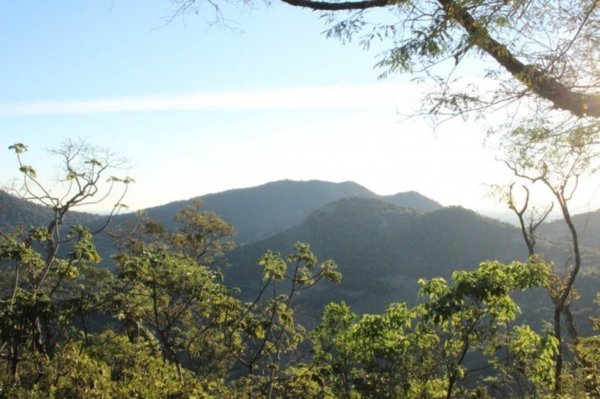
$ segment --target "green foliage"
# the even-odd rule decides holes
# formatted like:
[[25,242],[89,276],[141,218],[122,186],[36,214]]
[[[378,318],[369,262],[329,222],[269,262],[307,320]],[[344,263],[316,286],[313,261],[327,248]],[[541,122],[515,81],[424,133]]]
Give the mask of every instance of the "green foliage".
[[331,388],[325,385],[319,370],[317,370],[312,367],[300,363],[292,366],[290,365],[280,372],[277,376],[272,378],[267,375],[254,375],[240,378],[234,382],[232,391],[237,396],[232,396],[246,399],[255,397],[264,398],[270,397],[275,398],[301,399],[306,398],[325,398],[332,399],[337,397]]
[[176,224],[175,231],[171,231],[159,221],[148,217],[144,214],[140,214],[139,223],[141,228],[133,228],[141,232],[133,234],[129,231],[122,231],[128,252],[139,253],[148,247],[159,248],[163,247],[182,256],[188,257],[194,261],[204,265],[209,265],[214,268],[222,265],[225,254],[235,246],[231,237],[236,233],[234,228],[214,213],[201,211],[202,200],[194,200],[192,204],[177,213],[173,218]]
[[5,397],[34,398],[134,398],[205,398],[229,396],[223,382],[216,379],[208,381],[194,378],[189,374],[186,384],[181,384],[176,367],[163,361],[162,357],[154,352],[150,345],[142,342],[134,343],[124,337],[109,331],[93,337],[83,347],[81,343],[72,342],[59,346],[53,359],[38,359],[38,367],[43,367],[45,373],[39,376],[34,368],[23,370],[19,386],[14,384],[9,378],[0,378],[0,396]]
[[[529,329],[521,327],[510,328],[519,310],[510,295],[515,291],[540,286],[545,282],[547,272],[543,265],[535,263],[515,263],[504,265],[497,262],[484,262],[475,271],[454,273],[451,286],[442,279],[422,280],[421,294],[427,301],[412,308],[404,304],[393,304],[381,315],[365,315],[359,318],[344,304],[331,304],[327,306],[321,323],[311,335],[314,342],[313,361],[339,397],[388,398],[438,398],[468,395],[489,390],[478,379],[468,378],[473,371],[468,366],[474,359],[484,357],[488,369],[504,370],[508,366],[507,359],[500,360],[498,356],[501,348],[511,352],[510,367],[526,364],[528,369],[526,378],[530,378],[532,384],[548,386],[551,382],[552,368],[557,343],[550,337],[542,338]],[[514,382],[504,380],[504,389],[508,389]]]
[[279,281],[284,279],[288,268],[288,264],[294,265],[293,277],[291,277],[292,283],[297,289],[304,289],[314,285],[322,278],[338,284],[341,280],[341,274],[337,269],[337,264],[330,259],[323,262],[319,263],[317,258],[310,249],[309,244],[297,242],[295,246],[296,253],[289,255],[285,261],[278,252],[268,251],[258,260],[258,265],[263,268],[263,272],[262,276],[263,280],[270,280]]
[[444,279],[420,280],[421,288],[420,295],[427,296],[429,300],[426,306],[428,317],[434,318],[435,323],[452,322],[451,318],[459,312],[479,313],[491,316],[493,321],[502,324],[514,319],[519,311],[518,306],[510,296],[511,292],[515,290],[523,290],[544,285],[546,281],[548,272],[545,265],[539,262],[527,263],[517,262],[507,265],[496,262],[484,262],[474,272],[466,272],[462,271],[454,272],[452,278],[454,282],[454,286],[448,286]]
[[199,212],[202,205],[202,200],[194,200],[192,204],[175,215],[174,219],[178,224],[177,233],[170,238],[174,249],[182,252],[199,262],[205,264],[210,264],[214,262],[215,258],[223,257],[225,253],[231,250],[234,246],[233,240],[227,239],[235,234],[235,229],[213,212]]
[[17,143],[8,147],[9,150],[14,150],[16,154],[22,154],[27,151],[28,147],[25,144],[21,143]]
[[[75,224],[66,231],[56,228],[57,218],[46,228],[34,228],[12,234],[0,233],[0,364],[6,372],[0,374],[0,397],[37,398],[113,398],[132,397],[157,398],[425,398],[550,397],[556,380],[554,372],[559,343],[553,334],[514,322],[520,311],[514,299],[515,292],[548,285],[552,278],[547,264],[534,257],[528,262],[483,261],[476,270],[454,272],[449,280],[440,277],[420,280],[420,302],[416,305],[393,303],[382,314],[356,314],[344,302],[327,305],[320,323],[311,333],[297,321],[299,296],[323,280],[339,283],[342,277],[334,260],[320,261],[307,243],[298,242],[289,256],[267,250],[258,260],[260,291],[251,303],[236,298],[237,291],[225,285],[217,265],[232,245],[233,228],[215,215],[201,211],[199,202],[177,214],[175,232],[155,221],[145,219],[143,235],[131,235],[123,252],[112,258],[114,272],[99,268],[100,256],[93,242],[94,234],[83,225]],[[578,338],[570,349],[573,356],[561,378],[563,397],[597,397],[599,393],[600,339],[596,335]],[[366,200],[375,212],[356,215],[369,235],[368,222],[385,223],[393,216],[418,217],[416,213]],[[102,168],[104,163],[90,158],[89,167]],[[329,216],[326,212],[314,215],[313,221]]]
[[539,389],[544,387],[549,388],[554,382],[553,368],[555,355],[558,349],[558,341],[552,335],[548,334],[542,337],[535,332],[528,326],[515,326],[509,338],[508,350],[514,357],[513,363],[517,370],[522,373],[525,380],[529,381],[532,387]]
[[287,264],[281,257],[279,253],[270,251],[268,251],[258,260],[257,264],[263,268],[263,272],[262,276],[263,280],[283,280],[285,277],[287,269]]
[[415,324],[418,319],[418,309],[410,309],[404,304],[392,304],[383,315],[365,315],[360,319],[348,309],[347,305],[329,304],[325,312],[322,322],[312,335],[314,342],[313,362],[321,368],[328,381],[339,397],[384,398],[407,397],[440,397],[443,392],[444,381],[435,376],[437,366],[434,354],[441,338],[423,324]]
[[96,337],[87,351],[97,360],[110,366],[111,378],[113,385],[113,397],[137,397],[152,398],[175,397],[210,397],[209,392],[215,394],[224,392],[223,382],[212,378],[210,382],[201,378],[196,378],[187,371],[184,385],[180,381],[178,372],[175,366],[164,361],[160,354],[156,352],[150,343],[144,341],[132,342],[126,337],[109,331]]
[[191,367],[212,375],[224,373],[231,365],[233,358],[230,345],[239,345],[239,340],[232,329],[241,311],[241,303],[231,297],[227,288],[219,283],[218,274],[186,257],[175,256],[163,250],[152,250],[135,256],[121,255],[117,257],[118,294],[114,297],[114,311],[118,318],[122,320],[129,336],[135,338],[144,332],[146,339],[152,336],[151,342],[158,342],[165,359],[179,366],[183,363],[184,354]]
[[[299,356],[308,334],[304,327],[298,324],[295,318],[294,298],[302,291],[310,288],[323,279],[338,283],[342,276],[337,270],[337,265],[331,259],[320,263],[308,244],[298,242],[295,246],[295,252],[283,259],[279,253],[268,251],[258,260],[258,264],[263,270],[263,284],[258,296],[248,309],[248,316],[242,323],[248,350],[239,360],[247,369],[249,376],[240,382],[241,389],[251,396],[256,395],[260,397],[302,397],[302,392],[308,397],[320,397],[329,395],[328,391],[317,379],[318,371],[299,365],[290,364],[290,360]],[[264,295],[271,290],[272,296],[265,301]]]
[[[581,338],[573,345],[573,352],[576,358],[568,364],[563,380],[564,390],[565,394],[574,397],[591,398],[600,397],[600,336],[597,332],[595,335]],[[596,317],[591,318],[595,332],[600,331],[600,318]],[[597,294],[596,300],[596,304],[600,306],[600,294]]]
[[[71,231],[69,249],[62,257],[44,255],[40,248],[52,248],[53,239],[48,229],[32,229],[23,236],[0,236],[0,266],[3,272],[3,278],[0,282],[0,337],[5,346],[10,372],[14,379],[18,379],[20,363],[31,364],[35,357],[52,355],[60,341],[72,334],[70,325],[75,317],[84,318],[93,309],[99,291],[84,296],[86,289],[84,283],[100,259],[91,240],[91,235],[87,229],[76,225]],[[96,273],[94,290],[100,287],[105,276]]]
[[576,344],[574,350],[578,360],[571,366],[570,372],[567,376],[573,391],[578,392],[583,398],[585,394],[588,397],[600,397],[600,334],[594,336],[586,337],[579,340]]
[[[551,391],[557,341],[549,334],[539,334],[527,325],[511,325],[519,311],[512,293],[546,284],[548,272],[543,262],[517,263],[483,262],[476,270],[455,272],[450,283],[441,278],[422,280],[420,305],[392,304],[381,314],[356,315],[346,304],[329,304],[318,327],[310,333],[297,323],[294,298],[323,279],[338,282],[341,277],[333,260],[320,262],[307,244],[297,243],[294,252],[284,258],[277,252],[266,252],[257,262],[263,273],[263,291],[276,293],[270,297],[262,296],[252,303],[241,303],[223,283],[219,273],[193,259],[181,248],[170,245],[168,232],[157,224],[147,224],[149,230],[165,241],[143,242],[133,251],[115,257],[115,276],[94,266],[98,259],[88,230],[76,225],[71,229],[72,250],[57,262],[47,281],[50,287],[60,281],[61,293],[33,292],[22,287],[1,301],[0,341],[30,356],[18,363],[18,373],[1,377],[0,393],[10,397],[151,397],[392,398],[427,398],[503,396],[546,397]],[[597,393],[598,337],[581,338],[575,350],[578,361],[569,365],[570,374],[564,381],[565,391],[581,397]],[[34,276],[46,266],[36,247],[50,239],[45,229],[32,229],[24,239],[2,236],[2,260]],[[48,320],[56,335],[52,354],[39,353],[29,339],[38,319]],[[124,335],[111,328],[98,334],[87,329],[91,312],[110,312],[123,326]],[[310,358],[305,357],[308,337],[312,345]],[[247,372],[229,374],[241,365]],[[5,362],[9,367],[11,352],[7,350]]]

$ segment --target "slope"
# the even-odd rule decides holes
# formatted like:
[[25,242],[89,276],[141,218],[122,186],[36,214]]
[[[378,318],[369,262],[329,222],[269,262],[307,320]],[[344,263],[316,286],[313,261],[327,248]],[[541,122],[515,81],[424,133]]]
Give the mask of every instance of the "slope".
[[[17,197],[0,190],[0,231],[9,232],[15,228],[22,228],[27,229],[33,226],[47,226],[52,217],[52,212],[49,208]],[[104,218],[101,216],[83,212],[69,212],[66,216],[65,225],[80,224],[92,226],[101,222]]]
[[[366,188],[354,182],[335,183],[317,180],[303,181],[281,180],[254,187],[230,190],[200,197],[204,203],[203,209],[215,212],[237,229],[236,241],[241,244],[263,239],[289,228],[299,223],[311,213],[331,202],[350,197],[379,197]],[[438,203],[415,192],[411,192],[382,197],[386,200],[397,205],[423,210],[437,209],[441,207]],[[190,199],[146,209],[147,214],[168,226],[173,227],[172,219],[175,214],[194,200]],[[130,215],[117,217],[117,222],[131,218]]]
[[[581,244],[593,248],[600,250],[600,210],[576,215],[572,217],[572,219],[577,230]],[[540,233],[551,237],[555,239],[562,240],[568,239],[569,233],[567,227],[561,219],[540,225]]]
[[518,231],[513,227],[482,217],[471,211],[458,207],[444,208],[433,212],[425,213],[398,207],[376,198],[351,198],[337,201],[313,213],[300,224],[288,230],[262,241],[242,246],[233,252],[230,258],[232,266],[226,274],[226,282],[241,287],[249,299],[256,291],[259,283],[260,270],[255,264],[259,256],[267,249],[278,250],[285,254],[289,253],[296,241],[310,242],[312,248],[321,259],[332,258],[337,262],[344,277],[340,286],[323,285],[314,289],[303,301],[318,312],[322,305],[333,300],[344,300],[361,312],[381,311],[391,301],[415,301],[418,287],[417,280],[422,277],[449,277],[452,271],[459,269],[471,269],[483,260],[492,259],[507,261],[527,256]]

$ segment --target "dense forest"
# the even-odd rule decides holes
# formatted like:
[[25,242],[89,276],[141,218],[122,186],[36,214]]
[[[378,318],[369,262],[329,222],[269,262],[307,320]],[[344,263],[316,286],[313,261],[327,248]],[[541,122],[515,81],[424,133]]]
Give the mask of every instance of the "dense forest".
[[[554,223],[544,225],[547,239],[530,229],[524,236],[514,227],[487,219],[462,208],[446,208],[415,193],[380,198],[355,184],[276,182],[252,190],[227,192],[220,195],[255,199],[254,216],[247,214],[248,224],[265,224],[259,209],[273,209],[273,234],[265,240],[263,231],[235,249],[236,229],[216,213],[203,209],[202,198],[168,205],[142,213],[118,215],[120,202],[108,216],[71,212],[77,205],[94,200],[102,189],[126,189],[133,179],[110,177],[108,188],[99,183],[110,169],[111,159],[90,158],[89,148],[80,143],[66,143],[57,151],[63,155],[69,190],[63,198],[54,197],[38,180],[35,169],[24,163],[26,145],[13,145],[23,176],[25,198],[2,194],[0,245],[0,352],[3,370],[0,388],[1,397],[89,398],[94,397],[385,398],[558,397],[576,397],[599,396],[600,335],[594,309],[582,312],[579,290],[571,286],[558,333],[554,330],[553,310],[567,288],[569,274],[560,274],[548,258],[564,250],[556,236],[562,234]],[[584,297],[597,294],[595,248],[588,246],[581,251],[591,263],[582,269]],[[260,199],[260,192],[282,203],[277,191],[305,205],[302,211],[288,201],[281,209],[294,207],[298,214],[278,213],[275,204]],[[534,232],[545,255],[526,252],[537,247],[531,244]],[[233,203],[222,202],[223,212],[240,212]],[[340,259],[318,260],[320,254]],[[295,239],[315,242],[314,247]],[[305,194],[312,202],[301,201]]]
[[[514,215],[517,227],[491,220],[459,207],[446,207],[415,192],[380,197],[356,183],[275,182],[248,190],[233,190],[125,215],[123,202],[134,179],[118,176],[120,161],[109,151],[100,151],[82,142],[66,142],[50,151],[61,161],[59,190],[46,186],[29,160],[25,143],[10,145],[21,179],[13,193],[0,192],[0,398],[454,398],[600,398],[600,278],[599,211],[573,216],[572,203],[584,178],[593,179],[600,167],[600,84],[600,11],[598,0],[563,1],[519,0],[281,0],[285,5],[320,12],[329,37],[379,50],[377,66],[383,78],[401,72],[426,85],[417,111],[400,110],[428,118],[435,125],[456,117],[481,121],[511,179],[495,189],[495,194]],[[170,0],[175,10],[169,21],[188,14],[214,15],[214,23],[228,26],[227,10],[257,5],[254,1]],[[266,64],[279,64],[284,56],[269,58],[253,48],[248,53],[222,54],[232,65],[248,54]],[[109,214],[101,216],[76,211],[85,205],[101,203],[117,195]],[[6,115],[18,115],[24,108],[8,106]],[[252,72],[241,65],[236,73],[246,79]],[[92,22],[77,15],[79,30]],[[280,45],[290,49],[301,34]],[[73,69],[96,69],[91,61]],[[302,152],[286,154],[300,163]],[[183,67],[160,74],[183,74]],[[230,159],[222,154],[214,169]],[[43,74],[43,80],[54,82],[56,76]],[[143,75],[140,70],[127,70],[127,75]],[[304,74],[303,66],[288,76]],[[33,102],[33,108],[43,108],[44,102]],[[119,59],[130,51],[119,48]],[[377,124],[361,134],[371,135]],[[112,76],[99,83],[108,87]],[[68,62],[59,61],[62,74]]]

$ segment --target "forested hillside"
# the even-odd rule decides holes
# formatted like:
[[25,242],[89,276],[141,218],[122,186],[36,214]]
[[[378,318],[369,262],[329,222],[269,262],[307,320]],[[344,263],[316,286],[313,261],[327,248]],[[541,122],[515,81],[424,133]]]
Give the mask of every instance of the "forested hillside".
[[[50,209],[4,194],[0,242],[1,291],[0,333],[8,372],[0,389],[10,397],[41,397],[52,390],[59,397],[100,397],[103,391],[114,397],[351,397],[380,398],[414,397],[466,397],[484,391],[493,397],[503,397],[520,381],[527,380],[529,396],[551,392],[553,359],[558,344],[543,326],[552,318],[552,301],[545,290],[550,277],[548,263],[529,258],[519,229],[459,207],[445,208],[416,192],[380,197],[353,183],[301,182],[281,181],[254,188],[235,190],[151,209],[143,216],[123,215],[114,219],[109,234],[100,231],[107,217],[69,212],[69,202]],[[585,266],[576,285],[581,299],[572,303],[572,323],[584,337],[595,333],[588,318],[595,313],[594,299],[600,280],[598,250],[584,247]],[[583,387],[564,382],[571,392],[596,392],[595,335],[576,346],[589,366],[578,368],[575,362],[566,363],[574,378],[592,381]],[[557,237],[539,238],[538,247],[547,259],[563,262],[569,246]],[[205,208],[206,202],[238,219],[236,227]],[[238,225],[245,238],[271,236],[239,245],[232,251]],[[260,234],[249,233],[261,225]]]
[[[335,183],[320,181],[298,181],[286,180],[268,183],[257,187],[229,190],[221,193],[209,194],[201,197],[204,210],[215,212],[237,228],[236,241],[241,244],[266,238],[302,222],[308,215],[328,204],[343,198],[358,197],[378,197],[375,193],[353,182]],[[438,203],[417,193],[412,192],[380,197],[385,200],[400,206],[427,211],[437,209],[441,207]],[[173,226],[173,216],[194,200],[189,199],[147,209],[146,213],[169,227]],[[124,215],[115,219],[116,224],[129,218]]]
[[[231,238],[238,243],[221,266],[227,285],[241,288],[240,297],[250,301],[260,288],[261,273],[255,264],[266,250],[275,250],[285,254],[292,251],[296,242],[308,242],[319,257],[335,259],[344,277],[342,284],[328,287],[315,287],[310,294],[300,298],[303,321],[314,324],[327,303],[343,300],[359,312],[381,312],[392,302],[416,303],[419,278],[449,277],[455,270],[471,270],[484,260],[499,260],[503,262],[527,258],[526,248],[517,228],[482,216],[461,207],[444,208],[436,202],[415,192],[401,193],[391,196],[378,196],[356,183],[344,183],[279,181],[256,187],[232,190],[202,197],[202,211],[219,209],[239,222],[230,224],[238,231]],[[43,225],[52,214],[48,208],[1,193],[4,212],[0,221],[8,232],[12,227]],[[596,287],[600,282],[600,253],[593,248],[585,247],[584,252],[586,259],[581,278],[576,285],[582,293],[577,318],[586,331],[590,329],[587,319],[593,312]],[[548,240],[540,239],[540,249],[547,258],[561,264],[567,260],[568,248],[564,242],[566,231],[558,222],[543,224],[541,231],[549,233]],[[174,216],[191,204],[191,199],[148,209],[145,214],[172,229],[177,226]],[[95,244],[102,256],[102,263],[110,269],[114,267],[110,258],[118,251],[119,239],[103,233],[95,237]],[[100,216],[72,211],[67,218],[67,223],[87,225],[93,230],[100,227],[105,219]],[[143,220],[132,214],[124,214],[113,218],[108,230],[123,233]],[[532,319],[530,313],[543,306],[549,313],[549,304],[543,294],[525,297],[525,318]],[[578,215],[574,220],[580,224],[585,220],[586,231],[593,231],[599,225],[593,217]],[[272,236],[262,239],[253,239],[267,233]],[[534,323],[539,326],[543,318],[536,317]],[[583,234],[583,243],[593,234]],[[261,235],[253,231],[261,225]],[[243,237],[253,240],[243,243]],[[331,198],[343,198],[329,202]]]
[[[0,198],[0,399],[600,399],[600,199],[597,195],[600,169],[600,0],[298,0],[0,1],[0,143],[11,155],[0,154]],[[466,208],[511,213],[514,224],[501,223]]]
[[[8,193],[0,189],[0,230],[6,231],[10,231],[16,228],[22,228],[26,230],[33,226],[38,226],[50,223],[52,216],[52,212],[49,208],[36,203],[24,200]],[[105,219],[100,216],[82,212],[70,212],[66,217],[66,223],[71,224],[83,224],[89,226],[103,221]]]
[[[600,210],[576,215],[572,218],[577,230],[582,243],[587,246],[593,248],[600,249]],[[541,233],[559,240],[564,240],[569,234],[568,230],[560,220],[559,220],[542,225],[540,231]]]
[[487,219],[462,208],[445,208],[429,213],[424,213],[406,208],[401,208],[376,198],[349,198],[332,203],[310,215],[305,221],[268,239],[239,247],[233,251],[230,257],[232,266],[226,270],[226,281],[247,291],[248,299],[255,293],[260,272],[251,266],[266,250],[271,249],[286,253],[291,251],[295,242],[309,242],[313,250],[322,257],[335,259],[344,277],[343,282],[337,286],[311,292],[309,302],[317,315],[327,302],[344,300],[359,312],[381,312],[390,302],[403,301],[416,302],[419,278],[443,277],[448,278],[454,270],[470,270],[484,260],[493,259],[505,261],[526,258],[526,252],[517,230],[511,226]]

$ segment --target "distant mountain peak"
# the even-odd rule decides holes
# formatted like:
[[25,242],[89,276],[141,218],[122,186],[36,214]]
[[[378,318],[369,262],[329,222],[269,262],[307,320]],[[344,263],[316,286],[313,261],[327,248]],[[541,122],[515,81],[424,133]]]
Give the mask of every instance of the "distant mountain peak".
[[[217,213],[239,231],[235,239],[239,244],[266,238],[300,223],[312,213],[331,203],[347,198],[358,197],[377,199],[398,207],[414,209],[425,213],[442,207],[438,203],[414,191],[387,196],[380,196],[354,181],[330,182],[316,179],[303,181],[299,180],[283,179],[252,187],[234,189],[170,203],[146,209],[148,215],[162,222],[168,227],[174,227],[173,217],[197,198],[201,198],[204,203],[203,209]],[[46,223],[48,219],[48,210],[17,198],[0,195],[0,207],[4,202],[4,209],[0,216],[0,224],[7,228],[18,223]],[[114,223],[133,218],[133,213],[114,217]]]
[[439,203],[415,191],[407,191],[398,193],[391,195],[381,197],[387,201],[398,206],[420,210],[425,212],[429,212],[437,210],[444,207]]
[[[311,213],[334,201],[344,198],[359,196],[376,196],[373,192],[358,184],[350,181],[338,183],[316,180],[299,181],[286,179],[266,183],[258,186],[228,190],[218,193],[208,194],[200,197],[204,203],[203,209],[215,212],[237,229],[236,242],[243,243],[265,238],[299,223]],[[173,224],[172,217],[186,206],[191,203],[192,199],[183,201],[178,201],[145,210],[148,215],[159,220],[168,226]]]
[[266,239],[238,247],[231,255],[232,268],[225,278],[252,296],[256,288],[254,282],[261,277],[258,269],[248,268],[267,249],[275,250],[285,254],[291,251],[295,242],[309,242],[320,259],[335,259],[343,276],[342,283],[338,286],[314,291],[313,297],[305,299],[310,309],[316,309],[320,304],[343,299],[362,312],[382,311],[380,305],[399,300],[415,300],[418,287],[417,280],[422,277],[430,278],[438,276],[448,277],[455,268],[471,268],[487,258],[509,260],[522,252],[522,244],[517,229],[509,225],[497,223],[466,209],[457,207],[443,208],[430,212],[399,206],[390,202],[388,197],[372,197],[356,196],[332,202],[312,213],[300,223],[286,230],[273,235]]

